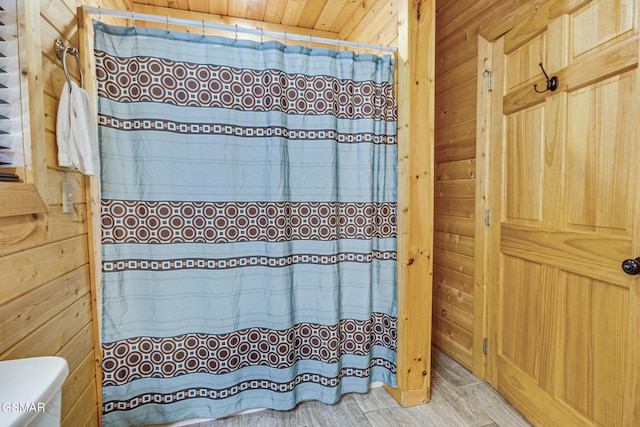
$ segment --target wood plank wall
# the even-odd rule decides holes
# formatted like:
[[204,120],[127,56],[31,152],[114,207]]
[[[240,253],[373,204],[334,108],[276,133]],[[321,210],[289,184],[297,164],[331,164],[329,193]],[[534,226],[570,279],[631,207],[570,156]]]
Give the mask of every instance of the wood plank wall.
[[[49,355],[63,356],[69,364],[70,373],[63,387],[62,426],[98,426],[98,390],[99,380],[96,376],[94,340],[89,272],[88,228],[84,177],[79,173],[57,166],[57,152],[55,140],[55,125],[59,96],[65,79],[63,69],[54,51],[54,40],[58,37],[78,47],[76,8],[81,4],[124,9],[130,7],[129,0],[34,0],[30,7],[40,8],[41,18],[42,75],[44,79],[44,112],[41,122],[46,131],[46,140],[35,142],[46,146],[47,158],[47,198],[48,212],[44,214],[0,218],[0,330],[0,360]],[[70,182],[73,188],[74,213],[62,214],[61,182]],[[75,67],[75,59],[68,58],[68,64]],[[78,72],[73,71],[74,78],[78,78]],[[12,203],[9,199],[0,203]]]
[[398,31],[398,0],[380,0],[376,2],[366,1],[361,2],[361,6],[354,13],[353,19],[349,20],[339,34],[340,39],[359,42],[359,43],[397,47]]
[[433,341],[436,346],[479,376],[483,376],[484,364],[482,357],[482,335],[485,331],[479,309],[483,302],[475,300],[475,296],[482,298],[484,282],[482,271],[478,271],[474,254],[476,232],[482,227],[483,219],[476,219],[476,192],[476,139],[478,35],[491,42],[512,28],[515,21],[531,13],[536,6],[536,0],[436,0],[436,84],[435,199]]
[[[226,17],[199,12],[185,11],[163,7],[135,3],[133,7],[136,12],[162,16],[168,15],[175,18],[209,22],[251,28],[262,28],[267,31],[285,31],[289,33],[328,38],[337,38],[343,40],[356,41],[361,43],[388,46],[397,46],[397,28],[398,0],[381,0],[375,1],[367,0],[362,3],[362,7],[356,9],[353,16],[339,33],[322,30],[318,30],[239,18]],[[148,27],[165,28],[163,24],[143,22],[139,21],[136,25]],[[202,30],[195,28],[172,26],[176,30],[190,32]],[[207,29],[206,34],[220,35],[229,37],[231,33],[219,32]],[[259,39],[259,37],[243,35],[242,38]],[[297,42],[304,45],[308,42]]]

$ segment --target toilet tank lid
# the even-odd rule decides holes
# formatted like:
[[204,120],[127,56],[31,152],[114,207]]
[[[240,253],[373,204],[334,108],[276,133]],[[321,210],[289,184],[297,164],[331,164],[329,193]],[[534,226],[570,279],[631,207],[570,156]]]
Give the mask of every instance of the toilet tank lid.
[[[36,404],[49,402],[56,393],[60,389],[68,374],[68,365],[65,359],[56,356],[39,357],[0,361],[0,404],[7,404],[20,403],[25,404],[32,403]],[[0,410],[0,417],[12,414]]]

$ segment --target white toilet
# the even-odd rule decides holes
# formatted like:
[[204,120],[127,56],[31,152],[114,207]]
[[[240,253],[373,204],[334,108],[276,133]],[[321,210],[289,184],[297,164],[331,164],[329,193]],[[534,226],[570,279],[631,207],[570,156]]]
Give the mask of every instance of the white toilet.
[[0,426],[7,427],[59,427],[61,411],[61,388],[68,374],[68,366],[65,358],[50,356],[0,361]]

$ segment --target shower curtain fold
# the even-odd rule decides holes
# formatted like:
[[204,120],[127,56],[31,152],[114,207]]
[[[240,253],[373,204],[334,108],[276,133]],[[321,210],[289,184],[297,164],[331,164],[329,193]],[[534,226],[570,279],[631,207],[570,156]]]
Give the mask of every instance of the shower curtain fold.
[[285,410],[306,399],[335,403],[343,393],[367,391],[371,383],[378,380],[395,387],[396,329],[396,216],[397,180],[396,107],[393,88],[394,62],[393,58],[284,45],[276,42],[261,43],[140,28],[117,27],[95,22],[95,49],[101,167],[102,279],[103,424],[107,425],[137,425],[168,422],[193,417],[222,417],[254,406]]

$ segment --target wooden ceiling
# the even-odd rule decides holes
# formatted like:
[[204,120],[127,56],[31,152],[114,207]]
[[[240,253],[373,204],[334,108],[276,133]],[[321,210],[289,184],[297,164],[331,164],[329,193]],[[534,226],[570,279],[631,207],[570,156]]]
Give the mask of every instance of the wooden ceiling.
[[340,33],[355,15],[368,12],[378,0],[133,0],[134,5],[148,5],[195,12],[200,12],[245,19],[326,31]]

